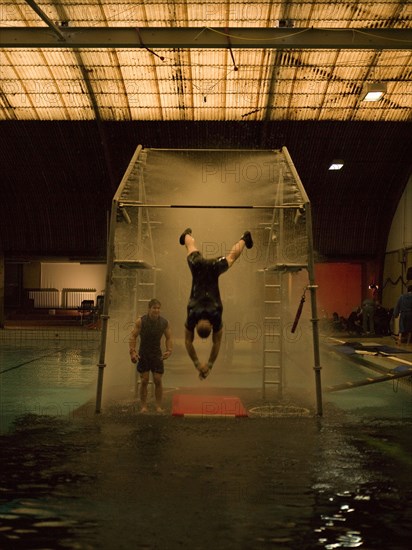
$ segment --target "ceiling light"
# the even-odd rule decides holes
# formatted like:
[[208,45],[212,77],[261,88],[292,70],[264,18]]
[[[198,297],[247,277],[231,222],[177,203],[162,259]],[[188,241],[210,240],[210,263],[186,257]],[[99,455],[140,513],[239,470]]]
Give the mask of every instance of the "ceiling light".
[[387,88],[386,83],[368,83],[363,86],[361,95],[359,100],[364,101],[371,102],[380,100],[386,92]]
[[344,161],[340,159],[337,159],[333,160],[329,167],[329,170],[341,170],[344,165]]

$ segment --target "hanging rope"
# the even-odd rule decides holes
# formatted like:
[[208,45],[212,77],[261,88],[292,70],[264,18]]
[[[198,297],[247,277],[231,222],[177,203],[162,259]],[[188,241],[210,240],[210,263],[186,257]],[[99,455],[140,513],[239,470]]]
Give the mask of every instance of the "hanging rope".
[[295,333],[303,308],[303,307],[305,300],[305,296],[307,288],[305,286],[303,294],[301,298],[300,302],[295,318],[294,322],[291,329],[291,333]]

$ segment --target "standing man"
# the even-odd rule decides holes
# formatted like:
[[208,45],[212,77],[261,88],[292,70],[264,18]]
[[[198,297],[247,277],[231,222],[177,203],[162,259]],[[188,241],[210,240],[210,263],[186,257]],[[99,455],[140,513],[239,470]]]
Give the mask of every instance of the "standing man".
[[375,311],[375,301],[367,297],[362,303],[362,322],[363,332],[366,334],[370,334],[374,335],[375,333],[374,321]]
[[407,292],[400,296],[394,309],[393,316],[396,317],[400,316],[399,323],[399,333],[398,344],[402,344],[402,337],[409,335],[407,341],[409,344],[410,335],[412,332],[412,285],[407,286]]
[[[192,283],[191,292],[187,309],[187,319],[185,325],[185,347],[199,374],[199,378],[203,379],[208,376],[219,353],[223,331],[222,317],[223,307],[220,295],[218,280],[219,276],[228,270],[239,257],[245,247],[249,249],[253,247],[253,242],[250,232],[246,231],[232,248],[226,257],[210,259],[205,259],[196,247],[191,228],[187,228],[180,237],[179,241],[181,245],[185,245],[187,250],[187,261],[192,274]],[[212,347],[207,364],[201,364],[199,360],[193,344],[195,328],[200,338],[206,339],[212,331]]]
[[[163,360],[169,358],[172,352],[173,346],[170,326],[167,320],[160,316],[161,302],[156,299],[150,299],[148,306],[148,313],[140,317],[136,320],[134,329],[131,333],[129,341],[129,351],[132,363],[137,363],[137,369],[141,378],[140,396],[141,404],[141,412],[147,412],[147,390],[151,370],[155,389],[156,411],[162,413],[162,399],[163,395],[162,378],[164,371],[164,367]],[[161,340],[163,335],[165,338],[166,349],[163,355],[161,349]],[[136,351],[136,341],[140,336],[139,352]]]

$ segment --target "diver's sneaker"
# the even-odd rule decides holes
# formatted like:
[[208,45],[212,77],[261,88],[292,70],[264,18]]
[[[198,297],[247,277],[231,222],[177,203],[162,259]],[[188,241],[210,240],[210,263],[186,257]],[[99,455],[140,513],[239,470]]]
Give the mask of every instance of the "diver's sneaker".
[[181,235],[179,239],[179,243],[182,245],[185,245],[185,237],[187,234],[190,235],[192,234],[192,232],[191,228],[187,228]]
[[239,239],[244,240],[247,250],[253,247],[253,242],[251,234],[249,231],[245,231],[241,237],[241,238]]

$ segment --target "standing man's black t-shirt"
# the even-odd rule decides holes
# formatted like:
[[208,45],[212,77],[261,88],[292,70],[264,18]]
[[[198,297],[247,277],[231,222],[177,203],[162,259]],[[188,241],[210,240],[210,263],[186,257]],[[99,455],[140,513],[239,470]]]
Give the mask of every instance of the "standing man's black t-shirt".
[[137,369],[140,373],[151,370],[153,372],[164,373],[164,368],[161,347],[160,348],[161,339],[168,325],[168,321],[164,317],[159,317],[155,319],[151,319],[148,314],[141,317],[140,343],[139,348],[139,359]]

